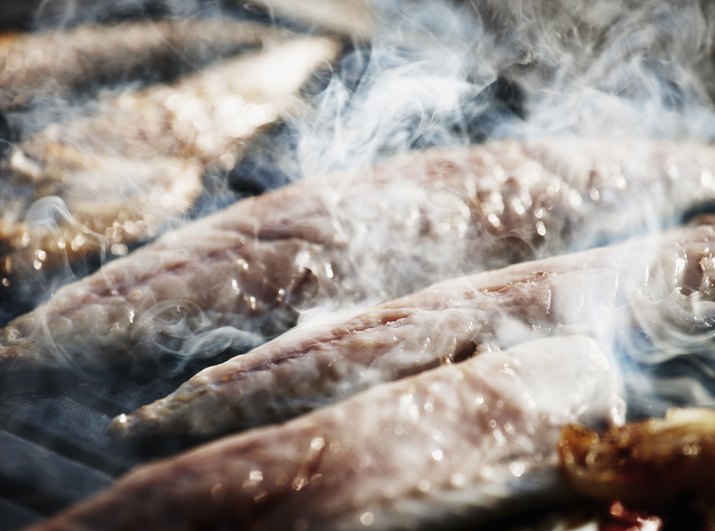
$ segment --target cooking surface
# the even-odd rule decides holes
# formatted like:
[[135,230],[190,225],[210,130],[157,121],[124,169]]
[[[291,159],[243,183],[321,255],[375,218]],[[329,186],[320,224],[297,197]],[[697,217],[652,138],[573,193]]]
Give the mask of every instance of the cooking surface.
[[1,400],[2,431],[0,437],[3,455],[13,457],[3,460],[0,466],[0,488],[3,498],[3,528],[10,529],[16,525],[49,515],[109,484],[112,478],[138,459],[112,448],[104,428],[112,414],[118,414],[123,393],[109,391],[111,398],[107,399],[108,390],[103,387],[82,384],[76,386],[71,393],[60,391],[56,393],[27,391],[4,395]]
[[0,529],[12,529],[50,515],[110,484],[112,480],[134,465],[163,453],[168,454],[178,450],[184,443],[174,440],[156,441],[140,446],[114,442],[107,434],[107,425],[114,416],[133,410],[174,390],[175,386],[194,373],[192,368],[171,376],[148,381],[118,373],[88,381],[71,374],[15,375],[0,382],[0,455],[7,456],[0,461]]

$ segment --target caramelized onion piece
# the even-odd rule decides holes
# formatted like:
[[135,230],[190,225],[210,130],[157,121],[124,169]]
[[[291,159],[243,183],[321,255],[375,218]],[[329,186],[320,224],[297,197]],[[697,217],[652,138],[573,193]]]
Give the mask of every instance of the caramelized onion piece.
[[694,493],[698,496],[715,499],[715,411],[706,409],[674,409],[667,412],[665,419],[645,421],[612,428],[602,434],[577,425],[563,427],[558,446],[561,463],[569,484],[580,494],[601,500],[618,500],[627,504],[650,505],[666,503],[685,493]]

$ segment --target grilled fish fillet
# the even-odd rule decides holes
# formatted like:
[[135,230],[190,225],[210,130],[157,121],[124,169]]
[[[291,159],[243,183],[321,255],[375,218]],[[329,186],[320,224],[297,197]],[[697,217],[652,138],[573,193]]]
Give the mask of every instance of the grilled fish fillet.
[[489,352],[460,364],[442,367],[399,382],[378,386],[350,399],[279,426],[259,429],[215,442],[175,458],[135,470],[109,490],[36,528],[45,530],[210,528],[215,529],[359,529],[369,526],[378,529],[413,529],[431,523],[449,524],[454,518],[476,525],[499,516],[503,510],[516,511],[562,500],[566,490],[558,473],[556,446],[561,426],[577,418],[587,423],[620,423],[623,413],[617,376],[594,340],[582,336],[533,341],[506,351]]
[[[162,225],[186,212],[201,190],[203,171],[212,164],[233,164],[243,148],[244,142],[260,128],[290,110],[296,102],[296,93],[314,71],[337,57],[337,43],[321,38],[282,38],[276,33],[245,24],[247,41],[263,40],[264,50],[224,61],[170,85],[159,85],[102,99],[93,115],[63,124],[53,124],[15,147],[3,165],[8,175],[0,186],[0,281],[0,295],[10,289],[24,289],[41,269],[49,275],[81,258],[103,252],[116,255],[126,254],[128,244],[156,234]],[[29,210],[40,222],[28,222],[25,216]]]
[[102,84],[139,79],[156,81],[160,75],[171,76],[197,68],[206,63],[247,49],[259,47],[266,38],[276,38],[278,32],[256,25],[218,17],[188,20],[130,22],[112,25],[84,25],[62,30],[50,30],[28,33],[0,33],[0,109],[7,110],[21,108],[48,98],[66,97],[86,88],[99,88]]
[[[689,294],[685,301],[672,303],[685,313],[680,322],[692,327],[695,301],[714,300],[709,287],[715,276],[713,247],[715,230],[711,225],[672,234],[655,250],[650,239],[517,265],[505,269],[454,279],[359,313],[346,321],[323,325],[300,327],[247,353],[200,372],[171,395],[114,420],[111,428],[121,436],[146,435],[158,432],[179,433],[207,436],[283,420],[334,401],[381,382],[393,380],[446,363],[454,362],[483,351],[546,335],[580,332],[595,336],[606,321],[594,313],[620,314],[621,326],[658,333],[635,321],[653,319],[653,308],[634,309],[644,288],[637,281],[650,274],[649,286],[659,284],[663,295],[680,292]],[[656,264],[642,259],[655,253]]]
[[700,145],[641,142],[563,140],[524,142],[505,141],[451,151],[435,151],[398,158],[369,171],[306,180],[257,198],[249,199],[176,230],[124,258],[112,262],[93,275],[60,289],[47,303],[7,324],[0,337],[0,359],[20,365],[55,366],[128,363],[135,359],[153,359],[165,352],[187,355],[202,352],[205,333],[230,325],[248,333],[274,335],[295,322],[297,313],[328,300],[355,301],[367,296],[384,300],[409,293],[432,282],[467,272],[592,244],[603,237],[623,236],[637,224],[644,204],[666,219],[690,204],[713,196],[713,182],[705,178],[715,165],[715,149]]

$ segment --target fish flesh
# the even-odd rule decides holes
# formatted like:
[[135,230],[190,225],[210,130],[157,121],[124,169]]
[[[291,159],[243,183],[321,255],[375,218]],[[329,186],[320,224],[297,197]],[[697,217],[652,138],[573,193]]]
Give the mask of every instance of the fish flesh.
[[138,21],[110,25],[86,24],[60,30],[48,30],[24,33],[18,32],[0,32],[0,109],[5,111],[22,109],[34,103],[41,103],[45,100],[76,96],[78,91],[101,88],[105,84],[132,81],[157,81],[195,70],[208,63],[248,49],[259,48],[267,38],[277,38],[279,34],[275,29],[219,17],[206,17],[187,20]]
[[[663,296],[680,291],[690,294],[685,301],[672,301],[683,312],[679,324],[692,332],[693,304],[715,299],[708,286],[715,278],[715,254],[710,250],[715,240],[715,228],[709,225],[672,234],[655,248],[655,242],[649,239],[516,265],[508,268],[450,280],[405,297],[363,311],[346,320],[313,326],[301,326],[247,353],[201,371],[168,396],[112,421],[111,429],[118,435],[128,437],[145,436],[161,432],[206,437],[288,419],[382,382],[398,379],[442,364],[457,362],[486,350],[512,345],[532,338],[577,332],[595,336],[606,321],[599,314],[617,315],[624,332],[647,330],[653,341],[668,342],[651,323],[665,321],[665,311],[640,300],[659,300],[652,291],[658,283]],[[645,287],[637,283],[645,275],[652,276]],[[662,262],[652,266],[651,259]]]
[[[549,139],[524,142],[500,141],[463,149],[439,150],[402,156],[365,171],[309,178],[256,198],[250,198],[166,234],[154,242],[104,266],[101,271],[62,288],[44,304],[10,322],[0,333],[0,360],[14,366],[99,367],[155,359],[167,353],[180,356],[217,354],[204,341],[207,335],[233,327],[250,344],[253,333],[270,338],[294,324],[299,314],[321,303],[333,301],[389,300],[448,277],[577,248],[628,234],[657,212],[662,219],[673,217],[689,205],[713,196],[715,184],[707,178],[715,164],[715,148],[696,144],[631,141]],[[219,342],[226,348],[231,340],[224,337]]]
[[158,85],[136,91],[128,91],[101,99],[90,116],[50,125],[13,148],[3,164],[4,178],[0,186],[2,211],[0,219],[0,294],[45,285],[45,277],[67,269],[78,260],[104,252],[109,256],[126,255],[128,245],[155,235],[170,221],[181,219],[201,192],[203,174],[209,166],[233,166],[249,138],[263,126],[288,113],[297,103],[297,93],[313,72],[337,58],[338,45],[330,39],[306,37],[287,38],[248,24],[245,35],[252,41],[262,35],[265,49],[222,61],[169,85]]
[[281,425],[232,436],[162,462],[136,469],[108,490],[34,529],[175,529],[179,528],[274,529],[414,529],[421,525],[461,521],[475,526],[504,514],[570,499],[558,471],[556,447],[561,426],[576,418],[585,423],[622,423],[623,406],[617,374],[594,339],[579,336],[536,340],[505,351],[489,352],[460,364],[445,366],[398,382],[377,386],[348,400]]
[[558,447],[561,464],[568,482],[576,492],[590,498],[604,501],[617,500],[631,505],[661,507],[687,492],[711,501],[715,499],[715,488],[712,479],[715,468],[715,410],[709,409],[688,408],[669,410],[664,419],[651,419],[612,428],[603,433],[578,425],[568,425],[563,428]]

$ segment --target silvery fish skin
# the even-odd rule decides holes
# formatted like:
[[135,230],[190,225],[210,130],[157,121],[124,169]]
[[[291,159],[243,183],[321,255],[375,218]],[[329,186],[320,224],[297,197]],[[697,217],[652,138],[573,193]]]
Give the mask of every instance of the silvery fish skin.
[[[171,395],[114,420],[111,428],[122,436],[144,436],[159,432],[191,434],[204,437],[284,420],[340,399],[379,383],[398,379],[442,364],[456,362],[488,349],[499,348],[535,337],[579,332],[595,336],[607,320],[599,314],[616,315],[621,307],[621,327],[647,331],[658,342],[658,330],[647,322],[675,321],[660,308],[643,304],[650,299],[665,301],[665,295],[683,292],[689,295],[682,300],[674,300],[667,310],[682,310],[679,321],[687,329],[695,321],[696,306],[715,299],[708,284],[715,279],[713,246],[715,230],[709,225],[672,234],[661,243],[648,239],[532,262],[452,280],[358,313],[348,320],[298,328],[247,353],[201,371]],[[645,275],[651,275],[647,286],[638,283]],[[664,296],[655,297],[656,286]]]
[[217,16],[188,20],[144,21],[107,25],[87,24],[61,30],[51,30],[23,33],[0,33],[0,109],[11,110],[61,97],[71,97],[77,89],[100,88],[102,84],[124,82],[139,79],[156,81],[159,72],[170,70],[171,75],[194,70],[200,66],[243,50],[259,47],[267,37],[277,38],[278,31]]
[[532,341],[506,351],[489,352],[460,364],[446,366],[397,382],[378,386],[338,404],[275,427],[264,428],[229,437],[168,460],[134,470],[108,490],[35,529],[176,529],[180,528],[345,530],[350,529],[414,529],[422,525],[460,521],[474,526],[502,515],[570,499],[558,471],[556,448],[561,426],[579,418],[583,423],[622,423],[623,405],[616,373],[594,339],[573,336]]
[[0,337],[0,358],[16,365],[58,366],[77,365],[103,366],[152,359],[167,352],[183,355],[206,353],[206,335],[229,325],[246,334],[275,335],[294,323],[298,313],[330,300],[347,303],[368,298],[384,300],[400,296],[441,279],[592,244],[601,237],[624,236],[635,226],[643,203],[665,218],[714,193],[708,168],[715,168],[715,149],[698,144],[553,139],[526,142],[502,141],[463,149],[441,150],[402,156],[365,171],[308,179],[260,197],[249,199],[176,230],[124,258],[108,263],[100,272],[60,289],[47,303],[7,324]]
[[[81,258],[104,252],[110,255],[125,255],[129,244],[156,235],[167,222],[181,219],[201,192],[203,172],[211,165],[232,165],[240,155],[246,141],[262,127],[290,111],[298,101],[297,92],[316,70],[336,59],[338,44],[323,38],[285,38],[272,30],[252,25],[243,25],[248,41],[262,39],[265,49],[225,60],[169,85],[158,85],[101,99],[90,116],[76,118],[67,123],[54,123],[14,147],[2,166],[6,174],[1,190],[0,239],[0,290],[20,288],[41,271],[50,274]],[[40,221],[26,219],[36,216]]]

